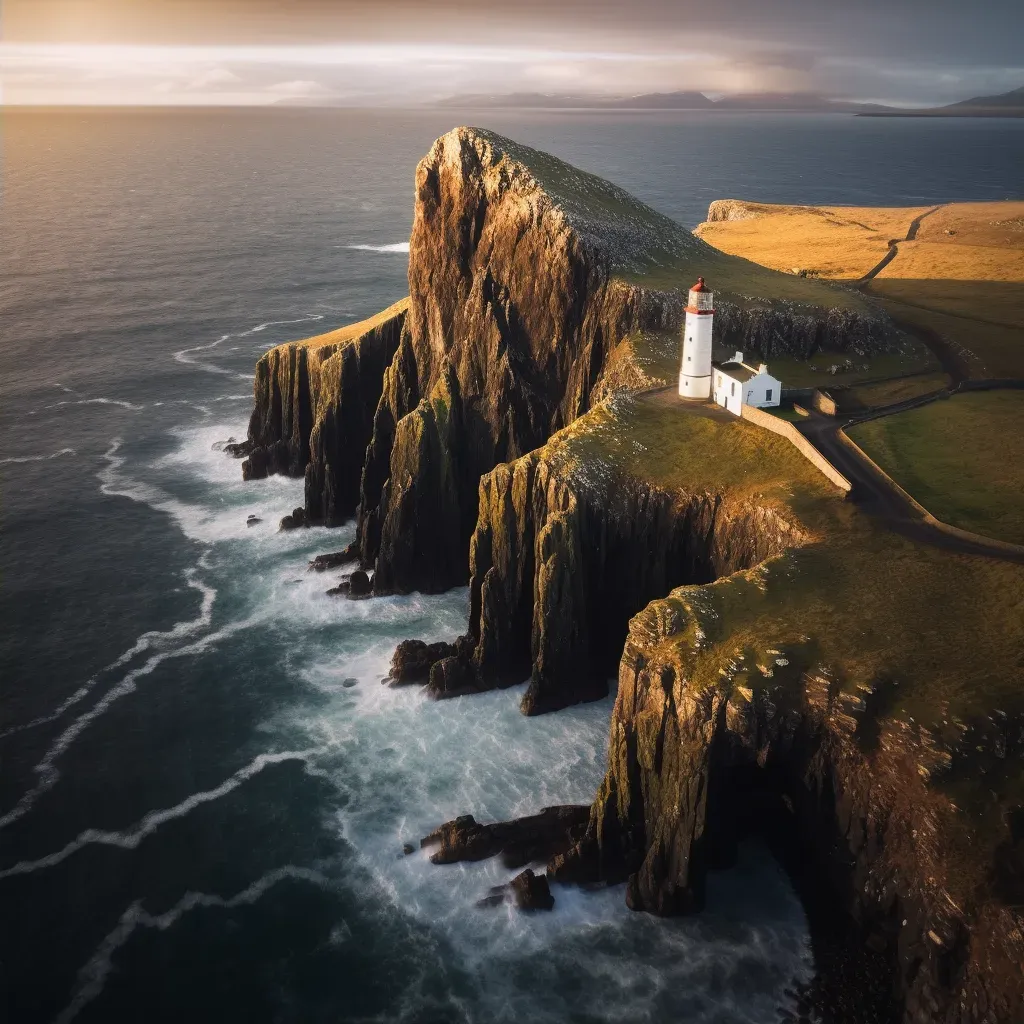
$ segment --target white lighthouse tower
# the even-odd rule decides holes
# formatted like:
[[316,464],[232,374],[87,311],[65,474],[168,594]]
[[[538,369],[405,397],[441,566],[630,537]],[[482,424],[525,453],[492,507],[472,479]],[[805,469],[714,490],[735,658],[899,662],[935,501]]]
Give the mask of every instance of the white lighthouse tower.
[[682,398],[705,400],[711,397],[712,371],[712,352],[713,294],[705,285],[703,276],[699,278],[689,291],[688,304],[685,310],[685,322],[683,334],[682,359],[679,377],[679,394]]

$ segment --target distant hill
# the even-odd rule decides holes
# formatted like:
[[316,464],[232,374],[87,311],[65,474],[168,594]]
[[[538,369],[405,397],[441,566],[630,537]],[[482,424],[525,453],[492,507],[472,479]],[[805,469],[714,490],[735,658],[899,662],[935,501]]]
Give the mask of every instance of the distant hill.
[[505,108],[539,108],[604,109],[705,109],[713,106],[713,102],[702,93],[694,91],[646,94],[629,97],[606,97],[591,95],[527,93],[458,95],[439,101],[437,105],[443,107]]
[[1002,94],[976,97],[939,107],[915,109],[881,108],[875,111],[864,111],[860,113],[864,116],[915,117],[1024,117],[1024,86]]
[[816,94],[802,93],[751,93],[724,96],[713,105],[718,109],[726,110],[800,112],[845,113],[856,113],[887,109],[879,105],[830,99]]
[[484,108],[562,108],[612,110],[707,110],[856,113],[887,109],[876,105],[835,100],[813,94],[797,93],[756,93],[727,96],[715,101],[698,91],[678,91],[621,97],[569,94],[516,93],[504,94],[473,94],[450,97],[439,102],[441,107]]

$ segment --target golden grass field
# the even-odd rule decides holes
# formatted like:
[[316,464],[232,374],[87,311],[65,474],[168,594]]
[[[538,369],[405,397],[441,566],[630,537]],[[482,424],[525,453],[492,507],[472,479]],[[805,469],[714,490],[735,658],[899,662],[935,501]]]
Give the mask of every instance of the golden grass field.
[[701,237],[727,253],[743,256],[779,271],[801,271],[838,281],[857,281],[886,255],[889,240],[905,238],[913,218],[922,216],[915,240],[898,242],[898,254],[867,286],[866,293],[881,300],[884,308],[897,318],[933,329],[965,353],[972,377],[1024,376],[1024,202],[956,203],[933,207],[891,208],[775,206],[734,201],[729,204],[733,215],[744,219],[707,222],[696,229]]

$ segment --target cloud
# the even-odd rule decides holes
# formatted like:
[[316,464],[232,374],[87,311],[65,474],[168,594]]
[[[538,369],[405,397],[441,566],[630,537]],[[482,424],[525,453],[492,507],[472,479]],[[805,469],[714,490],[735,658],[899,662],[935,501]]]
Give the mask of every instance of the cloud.
[[218,67],[208,69],[192,77],[186,84],[186,88],[193,90],[206,90],[216,86],[234,85],[242,81],[242,77],[226,68]]
[[759,91],[812,92],[843,98],[904,102],[941,102],[1009,89],[1024,81],[1024,68],[1006,66],[945,62],[934,57],[893,61],[874,54],[850,55],[801,43],[775,47],[703,28],[678,39],[667,33],[646,49],[626,34],[618,39],[581,35],[518,41],[491,33],[486,44],[464,44],[446,40],[411,43],[161,46],[0,43],[0,70],[6,103],[251,104],[346,102],[367,105],[415,105],[459,93],[537,91],[620,94],[696,89],[716,94]]
[[292,80],[277,82],[267,86],[265,91],[277,97],[286,98],[305,98],[320,97],[330,95],[331,91],[318,82],[310,80]]

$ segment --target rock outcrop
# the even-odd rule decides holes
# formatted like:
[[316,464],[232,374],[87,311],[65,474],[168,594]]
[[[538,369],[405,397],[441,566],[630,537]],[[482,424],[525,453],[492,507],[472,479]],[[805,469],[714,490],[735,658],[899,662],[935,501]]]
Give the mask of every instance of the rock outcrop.
[[432,849],[430,860],[436,864],[448,864],[463,861],[478,861],[500,855],[504,866],[514,869],[533,862],[543,862],[564,853],[581,837],[589,819],[590,809],[585,805],[563,805],[545,808],[537,814],[505,822],[480,824],[469,814],[445,823],[420,841],[421,848]]
[[[708,590],[746,588],[746,601],[758,586],[755,570],[708,588],[682,588],[634,617],[620,667],[619,692],[613,715],[608,773],[596,800],[586,834],[573,850],[549,863],[549,874],[559,881],[627,881],[627,905],[658,914],[686,913],[702,908],[707,870],[730,865],[741,836],[758,831],[796,871],[810,915],[848,915],[853,927],[889,968],[903,1022],[918,1024],[1010,1024],[1024,1001],[1024,936],[1011,906],[965,889],[958,862],[966,853],[950,845],[958,812],[951,799],[930,782],[957,773],[957,762],[976,758],[978,749],[1019,757],[1024,747],[1024,722],[978,723],[952,749],[923,727],[897,723],[881,714],[891,696],[885,683],[848,693],[819,665],[814,639],[786,629],[786,640],[773,642],[771,632],[733,637],[721,633],[720,610],[729,597]],[[1011,839],[996,859],[1008,877],[1024,850]]]
[[[822,346],[868,350],[892,343],[889,326],[862,301],[810,282],[802,283],[721,253],[616,187],[547,156],[480,129],[459,128],[438,139],[416,170],[414,220],[410,243],[408,313],[397,312],[342,345],[335,335],[275,349],[260,361],[245,473],[306,473],[306,510],[310,521],[335,523],[359,509],[358,540],[364,568],[373,568],[376,592],[440,591],[465,582],[469,542],[476,525],[480,476],[534,450],[609,392],[603,381],[614,351],[627,336],[643,331],[674,331],[682,322],[683,289],[698,272],[722,272],[717,340],[774,355],[791,347],[802,354]],[[785,279],[788,299],[776,302],[774,282]],[[618,382],[636,379],[619,366],[613,375]]]
[[351,517],[356,510],[360,478],[384,375],[397,349],[405,323],[407,299],[371,319],[306,341],[288,343],[269,350],[257,363],[254,387],[255,403],[244,448],[243,477],[249,479],[276,473],[306,477],[305,514],[309,521],[333,525]]
[[650,292],[614,279],[612,263],[596,234],[587,237],[531,169],[533,154],[485,132],[461,128],[438,140],[417,169],[414,223],[410,243],[410,314],[401,348],[386,377],[362,482],[360,533],[364,562],[376,561],[379,590],[441,590],[465,582],[468,542],[475,524],[479,477],[484,473],[543,444],[552,433],[587,410],[609,352],[630,330],[679,323],[680,296]]
[[481,685],[499,686],[531,679],[522,703],[524,713],[537,714],[605,696],[620,655],[630,617],[680,583],[703,583],[755,564],[801,541],[802,530],[771,509],[712,490],[691,493],[663,489],[609,470],[596,485],[582,471],[572,471],[560,457],[534,452],[511,464],[500,466],[481,480],[478,524],[472,538],[470,634],[477,643],[471,659]]

